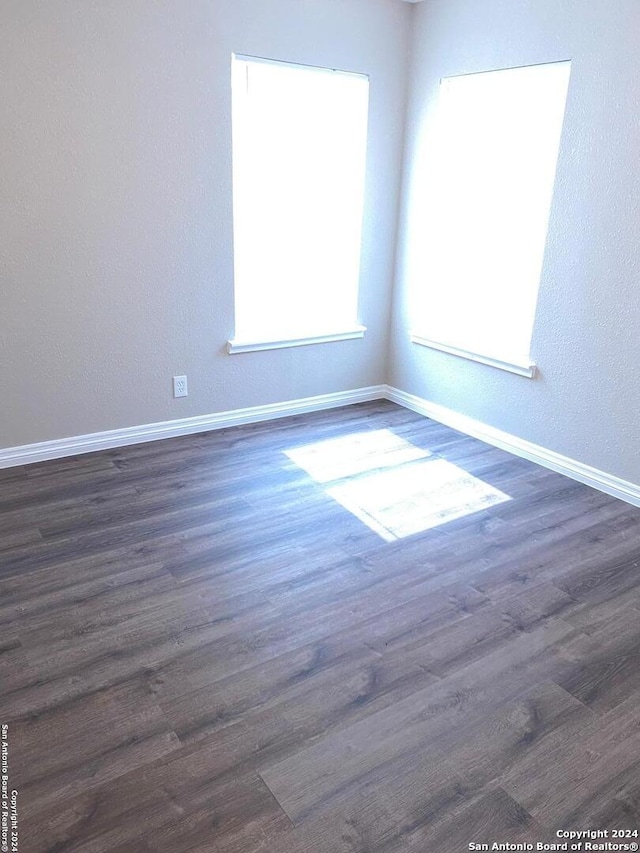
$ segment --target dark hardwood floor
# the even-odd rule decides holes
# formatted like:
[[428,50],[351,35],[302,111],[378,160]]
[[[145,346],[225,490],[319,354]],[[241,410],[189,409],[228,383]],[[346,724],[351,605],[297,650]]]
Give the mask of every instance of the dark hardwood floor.
[[[640,510],[383,401],[325,412],[0,471],[0,722],[8,724],[10,788],[18,789],[20,853],[186,851],[204,853],[461,853],[473,842],[558,842],[557,830],[638,829],[640,812]],[[316,480],[286,454],[302,447],[365,432],[365,454],[334,441],[343,456],[334,464],[315,457]],[[471,498],[466,485],[447,479],[457,470],[481,481]],[[427,517],[432,528],[400,538],[398,531]],[[404,476],[414,490],[407,500],[397,493]],[[333,498],[356,500],[356,515]],[[434,476],[434,494],[415,487]],[[376,435],[384,436],[379,455],[370,450]]]

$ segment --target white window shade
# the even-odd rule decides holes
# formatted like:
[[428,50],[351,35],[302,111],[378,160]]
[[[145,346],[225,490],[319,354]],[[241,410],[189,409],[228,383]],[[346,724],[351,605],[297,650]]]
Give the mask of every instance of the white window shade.
[[414,187],[410,250],[413,340],[461,355],[481,355],[500,364],[527,365],[530,361],[530,349],[570,72],[570,61],[443,78],[434,123],[426,141],[419,188]]
[[235,343],[289,341],[349,333],[357,329],[358,297],[368,115],[368,79],[361,75],[235,56],[233,60],[233,158],[235,297]]

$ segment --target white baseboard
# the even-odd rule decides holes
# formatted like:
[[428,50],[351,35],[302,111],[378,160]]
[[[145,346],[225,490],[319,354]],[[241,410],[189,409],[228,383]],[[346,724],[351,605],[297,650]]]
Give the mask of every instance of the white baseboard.
[[385,397],[391,401],[475,438],[541,465],[636,506],[640,506],[640,485],[627,481],[506,432],[437,404],[387,385]]
[[636,506],[640,506],[640,485],[624,480],[437,404],[387,385],[377,385],[349,391],[322,395],[283,402],[176,420],[107,431],[9,448],[0,449],[0,469],[123,446],[268,420],[380,399],[386,399],[480,440],[541,465]]
[[339,392],[277,403],[182,419],[124,428],[9,448],[0,449],[0,469],[6,468],[107,449],[245,424],[257,422],[385,398],[387,386],[379,385],[343,392]]

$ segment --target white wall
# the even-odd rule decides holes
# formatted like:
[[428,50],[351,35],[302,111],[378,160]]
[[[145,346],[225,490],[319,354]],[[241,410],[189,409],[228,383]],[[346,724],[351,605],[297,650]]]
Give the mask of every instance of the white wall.
[[411,194],[423,191],[412,180],[423,131],[441,77],[489,69],[571,59],[573,64],[558,172],[531,354],[541,370],[539,378],[533,381],[410,344],[405,265],[411,246],[400,240],[390,374],[390,384],[622,478],[640,484],[638,437],[640,405],[640,115],[640,4],[633,0],[428,0],[414,8],[413,45],[410,79],[402,221],[411,215]]
[[[640,362],[640,214],[640,49],[640,4],[635,0],[430,0],[414,6],[394,0],[5,0],[0,7],[0,448],[63,437],[363,387],[384,381],[632,482],[640,482],[637,430],[640,395],[636,364]],[[559,59],[573,59],[566,121],[532,351],[541,373],[534,382],[409,344],[404,267],[406,244],[400,239],[390,360],[386,361],[408,57],[410,86],[401,224],[410,213],[413,161],[440,76]],[[354,70],[371,74],[371,120],[361,319],[370,329],[363,340],[228,357],[223,346],[233,331],[229,67],[231,51]],[[171,375],[189,375],[190,397],[172,400]]]
[[[362,387],[385,381],[404,111],[405,67],[411,7],[394,0],[6,0],[0,6],[0,445],[4,447]],[[233,332],[233,303],[230,92],[231,51],[362,72],[371,75],[370,135],[360,319],[369,329],[364,339],[228,357],[224,344]],[[190,397],[173,401],[170,377],[187,373]]]

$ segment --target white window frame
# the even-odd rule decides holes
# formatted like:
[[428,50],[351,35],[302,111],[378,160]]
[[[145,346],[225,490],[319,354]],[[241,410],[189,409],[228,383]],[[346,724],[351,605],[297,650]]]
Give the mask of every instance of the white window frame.
[[[234,154],[234,176],[237,181],[238,157],[236,147],[239,134],[244,127],[246,103],[242,101],[242,69],[266,65],[291,70],[295,69],[322,75],[339,75],[357,80],[353,88],[361,87],[361,80],[367,84],[364,106],[364,119],[359,128],[361,135],[356,141],[362,146],[361,174],[356,173],[354,184],[361,192],[353,205],[351,222],[357,243],[351,253],[348,280],[349,296],[344,315],[353,313],[351,319],[344,316],[336,324],[328,322],[310,329],[313,318],[311,313],[299,323],[294,321],[288,324],[286,319],[282,321],[283,326],[289,326],[285,332],[268,325],[263,329],[256,329],[255,324],[244,322],[239,306],[239,287],[247,286],[246,266],[239,275],[239,253],[247,251],[247,230],[243,232],[240,209],[243,202],[234,190],[234,256],[235,260],[234,295],[235,334],[227,343],[227,351],[231,354],[260,351],[363,338],[367,327],[358,321],[360,289],[360,260],[362,248],[362,224],[364,209],[368,119],[368,77],[362,74],[237,54],[232,55],[232,85],[239,88],[233,90]],[[244,295],[245,315],[248,314],[246,294],[251,292],[251,287],[261,286],[254,277]],[[313,290],[316,300],[320,291],[316,285]],[[294,205],[288,205],[287,211],[295,209]],[[304,281],[303,271],[297,278]]]
[[[431,165],[419,164],[417,182],[423,198],[415,203],[411,214],[409,246],[413,328],[409,337],[413,343],[530,378],[536,376],[536,365],[530,354],[548,226],[565,111],[571,63],[566,60],[538,65],[499,69],[445,78],[441,81],[438,104],[425,137],[425,158]],[[478,258],[484,259],[487,245],[493,249],[487,265],[473,267],[465,256],[466,234],[469,244],[479,246]],[[461,303],[467,293],[470,309],[456,330],[456,298]],[[521,166],[526,152],[530,155],[532,179]],[[470,210],[477,211],[472,232],[464,215]],[[528,229],[522,225],[530,211],[535,212]],[[512,265],[500,267],[503,257],[513,257]],[[519,298],[513,288],[522,288],[522,305],[513,301]],[[458,99],[465,90],[467,100],[450,101],[452,91]],[[501,207],[493,202],[491,188],[503,203]],[[513,243],[506,236],[513,221]],[[455,235],[459,216],[463,224],[459,235]],[[523,174],[522,193],[515,177]],[[460,239],[456,252],[451,248],[456,237]],[[513,250],[521,239],[524,251]],[[482,243],[477,235],[484,233],[488,237]],[[457,108],[458,125],[452,117]],[[419,191],[413,186],[414,200]],[[473,173],[469,164],[476,162]]]

